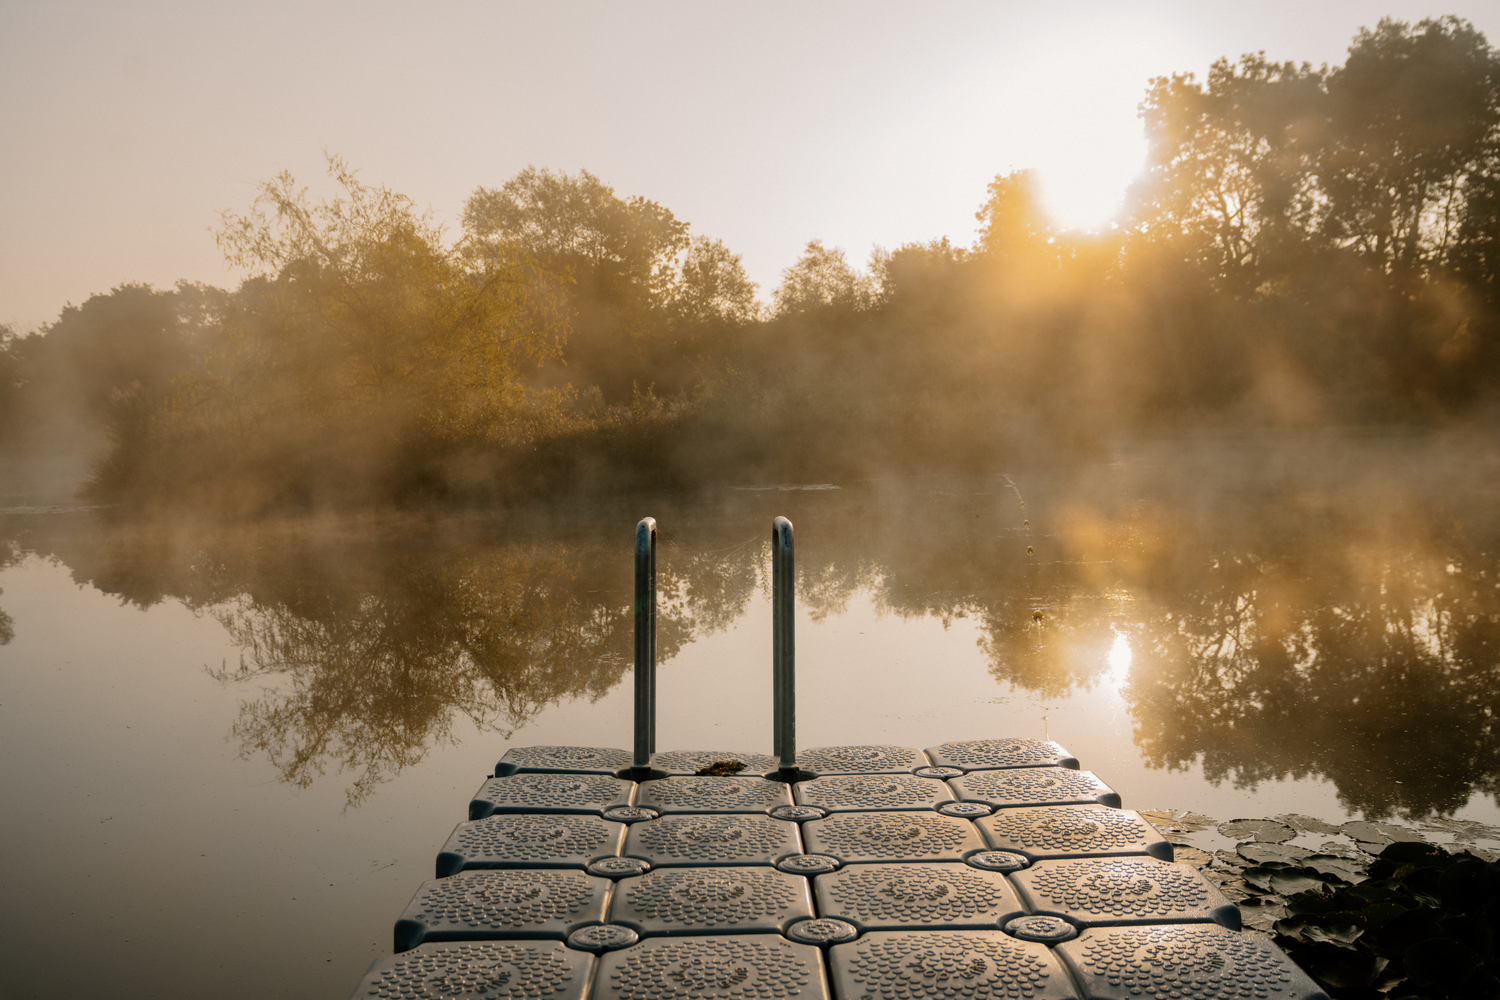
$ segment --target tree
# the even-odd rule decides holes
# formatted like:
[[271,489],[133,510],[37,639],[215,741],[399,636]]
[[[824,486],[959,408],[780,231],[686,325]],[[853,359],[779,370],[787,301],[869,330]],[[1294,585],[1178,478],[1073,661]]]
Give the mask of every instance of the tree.
[[1148,169],[1132,190],[1134,226],[1152,241],[1177,243],[1183,255],[1238,290],[1254,289],[1268,272],[1280,267],[1290,248],[1304,243],[1315,227],[1321,201],[1316,188],[1315,160],[1327,126],[1326,69],[1314,69],[1308,64],[1272,63],[1262,53],[1243,56],[1237,64],[1221,58],[1210,69],[1206,88],[1188,74],[1155,78],[1140,108],[1148,143]]
[[676,260],[688,245],[687,226],[663,206],[638,196],[625,201],[586,169],[574,176],[528,166],[498,189],[479,187],[467,202],[462,223],[479,257],[498,262],[517,249],[571,281],[566,297],[572,331],[566,361],[584,385],[597,384],[609,399],[627,399],[636,380],[649,379],[651,347],[642,342],[668,333],[668,307],[679,279]]
[[1033,170],[1020,170],[994,179],[987,187],[987,200],[975,215],[980,224],[979,250],[992,261],[1033,261],[1042,255],[1051,236],[1051,225],[1042,207],[1039,175]]
[[[485,257],[479,270],[471,269],[474,247],[447,243],[441,230],[407,198],[384,187],[368,187],[337,157],[329,157],[329,173],[344,195],[315,205],[287,172],[265,184],[248,215],[226,212],[217,239],[230,262],[258,272],[242,292],[232,323],[239,333],[225,373],[257,415],[289,404],[326,418],[407,417],[438,436],[484,435],[500,420],[517,393],[516,378],[523,365],[557,354],[562,330],[550,300],[555,280],[523,247],[509,245]],[[211,385],[218,369],[199,385]]]
[[803,254],[795,264],[782,272],[782,283],[774,293],[774,311],[777,316],[788,316],[825,308],[840,308],[853,311],[867,307],[873,299],[874,289],[869,277],[854,272],[841,249],[823,247],[820,240],[812,240],[806,246]]
[[1472,189],[1468,179],[1486,168],[1500,138],[1500,62],[1481,33],[1467,22],[1451,16],[1410,25],[1387,18],[1356,36],[1345,65],[1329,75],[1327,88],[1332,110],[1330,141],[1321,161],[1322,182],[1328,199],[1329,236],[1391,269],[1417,269],[1444,258],[1456,245],[1465,215],[1464,198]]
[[720,241],[697,235],[689,243],[680,266],[680,278],[675,283],[671,307],[679,322],[691,325],[706,326],[718,323],[741,324],[755,320],[758,311],[755,299],[756,285],[747,278],[739,255],[734,254]]

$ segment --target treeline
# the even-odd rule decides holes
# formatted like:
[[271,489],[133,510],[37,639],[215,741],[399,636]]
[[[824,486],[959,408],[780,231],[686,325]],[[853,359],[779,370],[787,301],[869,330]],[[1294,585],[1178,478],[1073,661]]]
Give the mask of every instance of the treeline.
[[468,199],[459,237],[451,241],[404,196],[364,184],[337,159],[329,164],[342,196],[315,203],[286,175],[266,185],[247,215],[226,214],[218,236],[228,258],[255,274],[238,289],[122,287],[68,310],[42,334],[6,340],[0,355],[0,431],[11,441],[103,425],[110,439],[87,488],[101,498],[214,504],[231,510],[554,493],[582,487],[835,477],[887,469],[973,468],[1040,455],[1088,454],[1113,435],[1203,427],[1425,424],[1486,416],[1500,385],[1500,57],[1470,24],[1449,17],[1410,25],[1389,20],[1356,35],[1343,66],[1313,68],[1251,55],[1213,65],[1205,82],[1186,74],[1153,80],[1141,106],[1150,158],[1119,222],[1103,234],[1060,231],[1044,215],[1030,171],[995,178],[986,194],[973,247],[938,240],[875,253],[864,270],[814,240],[762,306],[735,253],[645,198],[622,198],[595,176],[529,169]]

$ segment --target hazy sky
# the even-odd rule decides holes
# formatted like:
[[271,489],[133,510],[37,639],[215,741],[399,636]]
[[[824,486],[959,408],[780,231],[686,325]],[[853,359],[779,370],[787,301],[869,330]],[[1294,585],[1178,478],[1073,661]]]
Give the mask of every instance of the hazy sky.
[[622,196],[644,195],[741,254],[764,299],[812,237],[866,260],[872,247],[947,236],[964,246],[973,242],[976,211],[993,176],[1026,166],[1042,170],[1053,209],[1064,222],[1094,225],[1107,217],[1141,163],[1143,145],[1136,107],[1153,75],[1204,70],[1215,57],[1259,50],[1278,60],[1340,63],[1355,32],[1387,15],[1410,21],[1451,13],[1467,18],[1500,45],[1500,3],[1327,0],[1139,3],[873,2],[687,2],[175,3],[0,0],[0,321],[23,331],[55,318],[63,305],[132,280],[168,287],[179,278],[233,286],[210,232],[221,211],[247,209],[259,184],[285,168],[316,191],[323,188],[323,150],[344,156],[367,181],[403,191],[456,230],[464,199],[479,185],[497,186],[528,164],[597,174]]

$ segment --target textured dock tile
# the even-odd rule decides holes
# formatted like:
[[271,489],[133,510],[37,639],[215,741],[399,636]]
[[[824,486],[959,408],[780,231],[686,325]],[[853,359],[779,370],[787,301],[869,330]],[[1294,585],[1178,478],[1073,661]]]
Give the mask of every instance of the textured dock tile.
[[655,809],[665,814],[696,812],[753,812],[766,813],[775,806],[792,804],[787,784],[768,780],[757,775],[745,777],[680,777],[642,782],[637,795],[637,804]]
[[775,935],[758,934],[693,938],[650,938],[628,949],[609,953],[601,958],[592,997],[625,1000],[658,1000],[669,997],[685,1000],[716,1000],[720,998],[797,998],[801,1000],[827,1000],[828,992],[821,954],[816,946],[796,944]]
[[953,796],[945,783],[940,780],[916,777],[909,774],[880,774],[876,775],[838,775],[797,783],[794,790],[798,803],[820,807],[831,812],[895,810],[932,810],[942,803],[952,801]]
[[746,765],[741,774],[748,776],[757,776],[776,769],[778,765],[776,758],[765,754],[749,754],[726,751],[675,751],[653,754],[650,760],[652,768],[673,775],[695,776],[700,771],[720,761],[735,761]]
[[610,923],[629,925],[647,936],[725,934],[781,931],[792,921],[813,917],[811,894],[807,879],[762,866],[737,866],[717,868],[665,868],[620,883],[610,911]]
[[607,822],[595,816],[562,814],[502,814],[458,824],[437,859],[436,873],[440,878],[468,869],[565,867],[585,868],[594,860],[618,855],[625,828],[623,824]]
[[1215,925],[1178,925],[1089,929],[1073,941],[1058,946],[1056,950],[1082,984],[1089,1000],[1175,1000],[1180,997],[1200,1000],[1329,1000],[1324,992],[1268,938],[1262,935],[1235,932]]
[[1085,926],[1216,921],[1236,930],[1240,927],[1239,910],[1191,866],[1158,861],[1143,857],[1087,858],[1039,862],[1008,877],[1031,912],[1062,916]]
[[653,866],[772,865],[782,856],[803,853],[797,824],[751,814],[700,815],[690,814],[669,816],[631,826],[625,840],[624,854],[649,860]]
[[495,774],[500,776],[522,772],[552,772],[612,774],[633,764],[633,755],[628,751],[612,748],[561,746],[511,747],[497,764]]
[[611,807],[628,805],[635,786],[632,782],[601,774],[522,773],[486,780],[469,804],[469,819],[476,820],[496,813],[515,812],[569,812],[599,814]]
[[487,940],[510,938],[564,938],[580,926],[602,922],[613,884],[609,879],[592,877],[579,870],[564,869],[459,872],[451,877],[423,883],[394,927],[395,949],[399,953],[428,941]]
[[585,997],[597,962],[592,954],[567,949],[561,941],[501,942],[427,944],[401,954],[376,960],[353,994],[350,1000],[408,1000],[425,997],[434,1000],[469,1000],[474,997],[549,1000],[580,1000]]
[[1122,804],[1119,795],[1090,772],[1052,766],[1043,767],[974,771],[952,779],[948,783],[960,800],[984,802],[999,807],[1014,807],[1083,804],[1095,804],[1117,808]]
[[840,813],[801,824],[807,853],[833,856],[843,862],[934,861],[960,861],[965,853],[983,848],[984,844],[971,821],[929,813],[906,812]]
[[1110,855],[1145,854],[1169,862],[1173,857],[1171,844],[1136,812],[1100,806],[1057,806],[1026,809],[1004,809],[975,821],[992,849],[1019,852],[1033,859]]
[[1024,739],[990,739],[952,742],[928,749],[926,753],[934,765],[952,767],[965,770],[1050,766],[1077,768],[1080,763],[1056,742]]
[[890,745],[824,746],[799,752],[797,762],[800,768],[821,775],[883,773],[906,773],[930,763],[920,750]]
[[976,1000],[1073,1000],[1078,996],[1067,973],[1045,945],[1019,941],[998,931],[878,932],[830,948],[829,963],[836,996],[853,1000],[925,1000],[929,998]]
[[815,878],[814,885],[820,915],[845,920],[864,930],[922,930],[940,926],[946,929],[1000,929],[1004,922],[1024,912],[1019,899],[1003,874],[984,871],[962,864],[854,864]]

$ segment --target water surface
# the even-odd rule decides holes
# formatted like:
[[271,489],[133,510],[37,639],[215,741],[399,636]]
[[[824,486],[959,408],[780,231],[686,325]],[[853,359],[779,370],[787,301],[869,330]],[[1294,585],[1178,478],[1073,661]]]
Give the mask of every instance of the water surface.
[[486,773],[510,744],[630,745],[631,547],[635,519],[649,513],[661,522],[660,747],[768,753],[771,741],[769,519],[785,513],[797,526],[799,745],[883,742],[922,747],[953,739],[1012,736],[1056,738],[1121,793],[1128,807],[1193,809],[1222,819],[1288,812],[1421,823],[1448,816],[1495,824],[1500,761],[1492,718],[1500,688],[1500,508],[1490,452],[1415,439],[1178,443],[1133,447],[1096,464],[961,478],[890,478],[569,502],[520,511],[292,519],[258,526],[141,522],[112,510],[20,510],[0,519],[0,789],[5,996],[74,995],[105,978],[118,996],[344,996],[390,943],[390,928]]

